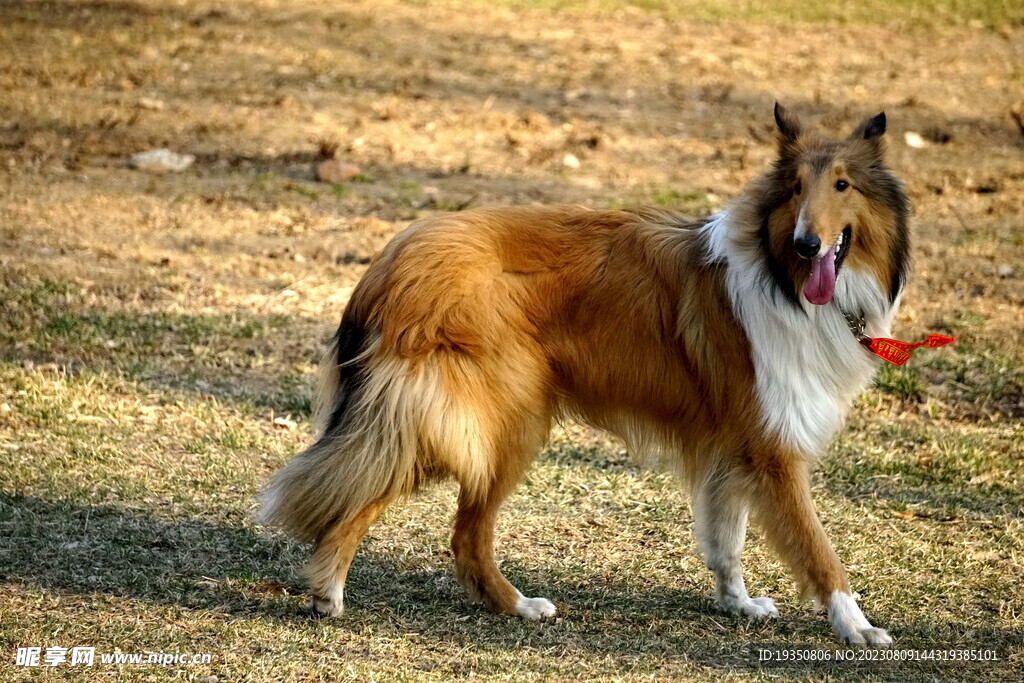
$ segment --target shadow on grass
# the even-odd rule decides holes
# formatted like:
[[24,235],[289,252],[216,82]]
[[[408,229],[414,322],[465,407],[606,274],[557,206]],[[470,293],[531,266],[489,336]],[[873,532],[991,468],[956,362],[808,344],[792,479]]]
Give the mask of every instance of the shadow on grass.
[[[308,547],[280,536],[226,523],[216,523],[194,518],[160,518],[143,511],[108,505],[86,505],[64,501],[50,501],[0,491],[0,553],[5,559],[0,581],[29,584],[49,591],[85,594],[100,593],[190,609],[219,611],[237,616],[280,619],[301,626],[317,622],[303,608],[305,584],[301,571],[308,557]],[[442,570],[401,570],[394,559],[361,549],[349,577],[346,619],[355,631],[365,627],[406,632],[410,629],[444,638],[469,633],[474,639],[496,646],[508,645],[509,633],[536,633],[535,625],[494,614],[468,602],[448,567]],[[612,582],[603,588],[553,584],[544,587],[544,592],[576,609],[615,610],[626,612],[620,619],[644,625],[689,614],[697,621],[710,613],[711,601],[683,590],[656,588],[639,592]],[[628,652],[631,648],[625,635],[595,634],[592,640],[600,651]],[[528,578],[506,565],[509,578],[531,591]],[[346,628],[344,621],[327,622]]]
[[[647,587],[641,590],[612,580],[600,587],[549,582],[541,591],[557,600],[566,625],[532,623],[493,614],[467,602],[450,569],[401,570],[393,558],[363,549],[357,556],[349,580],[348,612],[342,620],[316,621],[302,609],[304,586],[300,571],[309,549],[277,535],[235,525],[190,518],[159,517],[147,512],[109,505],[90,505],[38,499],[0,491],[0,553],[5,559],[0,582],[28,585],[53,592],[86,595],[101,593],[155,604],[225,613],[243,619],[275,620],[301,631],[329,627],[360,633],[411,633],[441,642],[471,643],[480,648],[519,649],[525,644],[538,649],[633,657],[676,658],[723,670],[758,670],[754,643],[818,643],[823,647],[832,644],[827,625],[804,610],[772,623],[751,625],[716,613],[709,597],[667,587]],[[979,630],[956,624],[933,624],[923,621],[904,624],[905,642],[943,636],[948,643],[962,641],[1006,650],[1020,635],[1008,629]],[[504,569],[511,580],[533,595],[528,577],[507,563]]]
[[[825,489],[830,495],[843,497],[859,504],[864,504],[884,510],[891,510],[936,523],[958,524],[979,522],[1003,526],[1005,522],[992,521],[993,518],[1024,520],[1024,499],[1019,489],[999,483],[976,483],[969,480],[948,476],[941,479],[917,472],[902,475],[908,469],[877,464],[846,480],[824,476]],[[917,512],[909,513],[904,511],[914,505]],[[837,469],[835,463],[825,463],[829,469]]]

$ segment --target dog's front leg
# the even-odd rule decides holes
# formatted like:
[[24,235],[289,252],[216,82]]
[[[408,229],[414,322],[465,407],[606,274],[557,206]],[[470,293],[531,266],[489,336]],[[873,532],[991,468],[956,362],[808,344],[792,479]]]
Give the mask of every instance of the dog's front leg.
[[717,603],[723,611],[755,618],[775,617],[779,614],[773,600],[767,597],[751,598],[746,590],[741,567],[741,555],[746,533],[748,513],[748,504],[728,472],[723,469],[710,472],[696,488],[694,498],[695,534],[708,568],[714,573]]
[[797,454],[784,452],[753,453],[746,463],[751,472],[752,500],[769,541],[794,572],[801,586],[828,608],[828,617],[839,639],[852,645],[889,645],[893,642],[886,630],[872,626],[862,613],[852,594],[845,569],[830,544],[814,508],[809,481],[809,470],[806,460]]

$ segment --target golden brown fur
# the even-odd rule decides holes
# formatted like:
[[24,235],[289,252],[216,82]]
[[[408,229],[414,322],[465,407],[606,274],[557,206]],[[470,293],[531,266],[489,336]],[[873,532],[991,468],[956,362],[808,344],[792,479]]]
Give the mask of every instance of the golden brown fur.
[[[374,261],[354,291],[323,372],[321,439],[280,473],[268,493],[267,517],[300,537],[316,542],[311,580],[317,608],[339,614],[345,574],[361,536],[386,505],[436,477],[454,476],[461,486],[452,543],[459,580],[497,612],[525,614],[521,596],[501,575],[491,553],[496,512],[546,439],[552,422],[567,414],[620,435],[635,453],[675,468],[693,488],[716,492],[707,501],[744,500],[764,521],[768,538],[810,593],[826,605],[835,591],[850,592],[846,576],[815,515],[808,485],[809,455],[767,431],[762,420],[750,342],[730,299],[724,263],[712,257],[706,221],[692,222],[670,213],[530,207],[476,210],[419,221],[395,238]],[[897,274],[887,253],[892,210],[861,196],[839,205],[825,188],[861,154],[858,141],[832,151],[827,169],[812,169],[806,153],[833,144],[819,138],[788,137],[782,124],[780,169],[790,153],[825,240],[853,221],[864,249],[853,251],[887,292]],[[789,280],[777,285],[798,292],[807,269],[787,249],[799,202],[769,174],[734,207],[739,248],[757,251],[763,240]],[[764,208],[773,192],[778,201]]]

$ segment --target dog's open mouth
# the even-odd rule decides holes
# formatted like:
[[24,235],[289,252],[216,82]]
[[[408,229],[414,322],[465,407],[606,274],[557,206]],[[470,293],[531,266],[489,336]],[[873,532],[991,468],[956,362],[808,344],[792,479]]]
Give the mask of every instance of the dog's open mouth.
[[812,266],[811,275],[804,289],[804,295],[810,303],[817,305],[824,305],[830,302],[834,294],[837,275],[842,264],[849,250],[852,239],[852,226],[846,226],[830,249],[823,256],[812,259]]

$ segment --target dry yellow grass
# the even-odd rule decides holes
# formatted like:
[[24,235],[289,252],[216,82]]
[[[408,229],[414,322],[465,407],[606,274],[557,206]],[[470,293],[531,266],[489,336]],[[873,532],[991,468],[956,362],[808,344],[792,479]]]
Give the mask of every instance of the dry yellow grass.
[[[1024,447],[1024,138],[1010,112],[1022,110],[1024,28],[1015,3],[917,1],[868,17],[831,2],[803,15],[804,3],[649,3],[646,9],[620,9],[612,2],[373,2],[336,4],[258,0],[230,3],[130,1],[0,3],[0,440],[0,679],[29,675],[13,665],[17,646],[95,645],[98,650],[211,652],[211,665],[78,669],[81,678],[364,679],[537,678],[735,680],[784,676],[893,679],[1014,678],[1024,665],[1021,592]],[[575,428],[559,432],[503,515],[499,553],[514,583],[559,602],[561,620],[540,625],[507,620],[466,604],[452,577],[446,541],[453,490],[444,486],[392,511],[372,530],[353,567],[348,614],[340,621],[312,621],[301,612],[305,548],[252,523],[253,496],[267,476],[307,441],[312,363],[372,253],[415,217],[482,204],[578,202],[601,207],[653,203],[702,214],[719,208],[771,159],[771,104],[776,99],[837,134],[884,107],[889,117],[891,158],[915,204],[916,268],[896,330],[904,339],[939,330],[959,337],[956,348],[923,354],[904,369],[885,371],[823,460],[815,497],[871,618],[892,631],[899,646],[982,645],[999,648],[1001,661],[962,670],[946,665],[763,669],[750,659],[750,642],[832,644],[827,624],[795,596],[788,576],[752,534],[746,569],[752,589],[780,597],[781,620],[752,625],[713,612],[710,580],[692,540],[688,507],[670,477],[637,471],[619,445]],[[131,154],[163,145],[198,157],[182,175],[152,176],[122,166]],[[355,182],[333,187],[315,181],[311,171],[324,142],[364,170]],[[923,149],[904,144],[907,131],[933,140]],[[58,667],[31,678],[62,679],[72,669]]]

